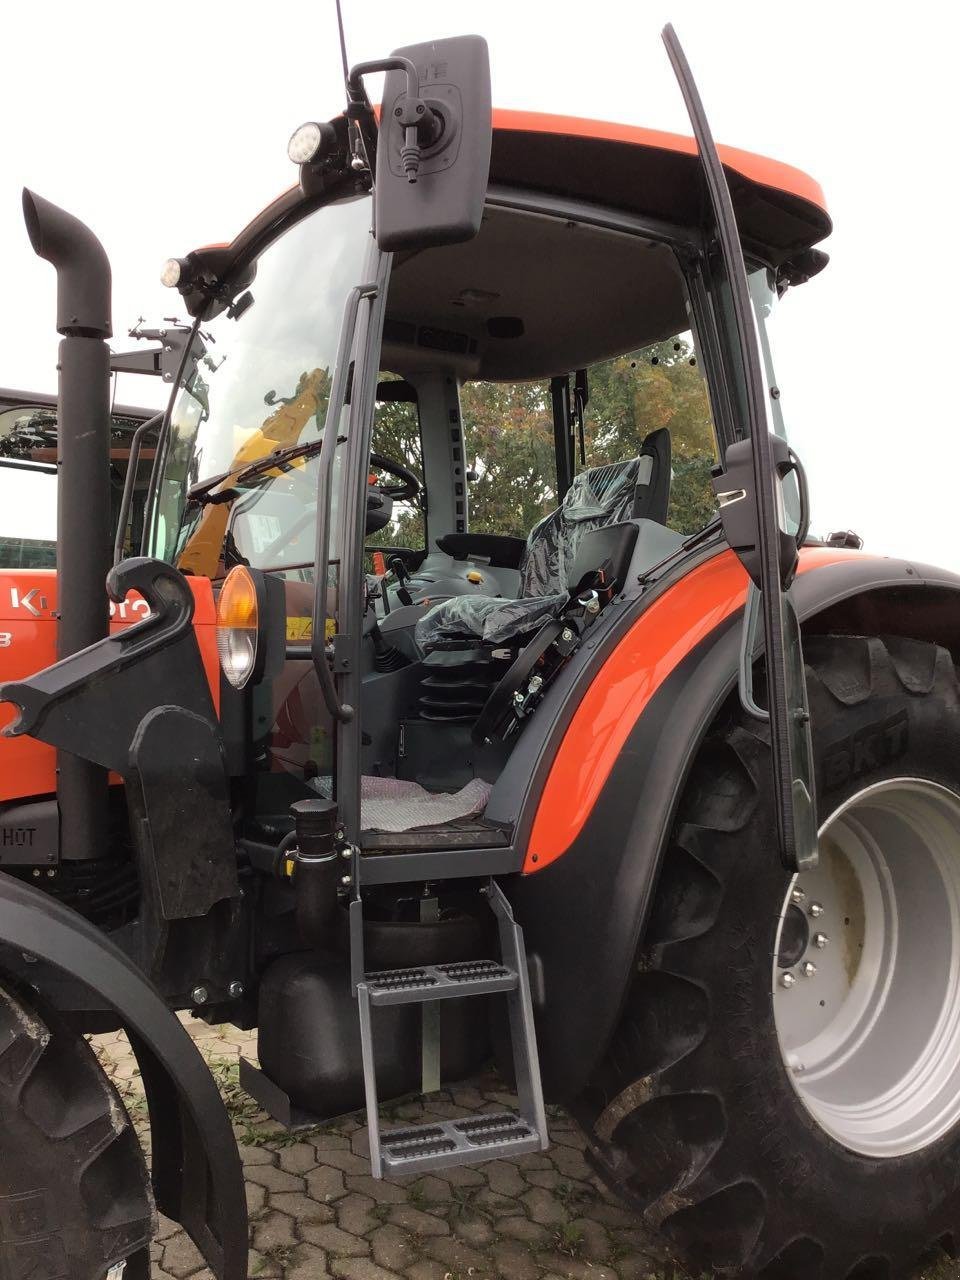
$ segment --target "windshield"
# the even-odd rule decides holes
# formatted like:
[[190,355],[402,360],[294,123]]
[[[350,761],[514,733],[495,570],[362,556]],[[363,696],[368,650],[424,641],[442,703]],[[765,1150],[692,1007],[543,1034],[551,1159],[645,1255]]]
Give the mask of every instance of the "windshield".
[[[152,553],[194,573],[216,578],[236,562],[276,571],[313,563],[316,519],[316,454],[258,473],[253,465],[276,451],[321,440],[348,290],[362,281],[365,256],[371,243],[369,196],[357,196],[327,204],[294,226],[259,257],[254,278],[229,309],[201,328],[203,352],[174,402],[162,467],[152,535]],[[190,489],[222,476],[210,494],[189,499]],[[253,473],[234,483],[248,467]]]
[[0,458],[0,569],[56,568],[57,487],[56,467],[17,462]]

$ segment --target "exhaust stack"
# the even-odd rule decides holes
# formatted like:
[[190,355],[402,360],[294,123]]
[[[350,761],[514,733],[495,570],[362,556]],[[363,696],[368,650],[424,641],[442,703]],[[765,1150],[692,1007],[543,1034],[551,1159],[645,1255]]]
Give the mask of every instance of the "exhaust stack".
[[[111,266],[100,242],[81,220],[24,188],[22,209],[33,250],[57,269],[57,330],[62,336],[58,357],[58,503],[57,540],[58,658],[65,658],[108,635],[110,610],[104,582],[111,565],[109,465],[110,431],[110,354],[105,340],[111,336]],[[61,860],[84,861],[102,855],[106,848],[108,784],[106,770],[62,751],[58,754],[57,795],[60,812]]]

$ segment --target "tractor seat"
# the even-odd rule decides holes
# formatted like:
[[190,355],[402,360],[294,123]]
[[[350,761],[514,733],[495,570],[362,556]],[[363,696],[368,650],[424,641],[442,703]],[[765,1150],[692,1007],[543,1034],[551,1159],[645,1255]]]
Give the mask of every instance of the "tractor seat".
[[665,524],[670,493],[670,433],[665,427],[646,436],[638,456],[622,462],[590,468],[575,476],[559,507],[539,521],[530,532],[521,564],[518,598],[458,596],[433,606],[417,623],[416,640],[422,652],[480,644],[497,646],[507,644],[531,632],[569,599],[568,579],[584,535],[594,530],[644,517]]

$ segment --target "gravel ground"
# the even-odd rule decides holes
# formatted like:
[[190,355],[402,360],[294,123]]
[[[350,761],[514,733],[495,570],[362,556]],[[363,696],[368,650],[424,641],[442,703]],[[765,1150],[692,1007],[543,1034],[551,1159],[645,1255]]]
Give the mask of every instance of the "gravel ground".
[[[590,1173],[583,1156],[583,1140],[573,1123],[560,1109],[549,1109],[552,1146],[547,1152],[395,1182],[375,1182],[369,1175],[365,1129],[360,1115],[327,1127],[292,1134],[280,1129],[238,1088],[238,1056],[255,1057],[255,1036],[227,1026],[215,1028],[191,1020],[187,1023],[218,1081],[232,1117],[244,1165],[251,1222],[250,1277],[308,1280],[334,1276],[343,1280],[519,1280],[683,1280],[639,1223]],[[503,1108],[514,1101],[490,1074],[434,1096],[424,1102],[383,1108],[383,1120],[413,1122]],[[163,1218],[154,1248],[153,1280],[209,1280],[211,1275],[184,1231]],[[99,1058],[121,1093],[142,1135],[146,1129],[146,1110],[133,1056],[122,1033],[94,1038]],[[942,1259],[923,1274],[922,1280],[960,1280],[960,1265]]]

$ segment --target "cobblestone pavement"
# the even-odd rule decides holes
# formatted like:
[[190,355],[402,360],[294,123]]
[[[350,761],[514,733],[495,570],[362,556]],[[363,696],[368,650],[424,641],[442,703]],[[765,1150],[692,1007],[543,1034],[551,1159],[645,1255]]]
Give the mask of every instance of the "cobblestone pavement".
[[[396,1182],[375,1182],[369,1175],[365,1129],[360,1116],[295,1135],[279,1129],[238,1087],[238,1055],[255,1056],[255,1036],[235,1029],[187,1023],[219,1083],[233,1120],[244,1165],[251,1222],[250,1278],[382,1280],[682,1280],[638,1223],[591,1175],[584,1160],[580,1132],[560,1110],[550,1116],[550,1151]],[[487,1075],[418,1103],[384,1108],[383,1119],[413,1122],[501,1108],[514,1100],[500,1091],[495,1077]],[[153,1280],[210,1280],[211,1274],[183,1230],[162,1218],[154,1250]],[[145,1140],[147,1115],[133,1056],[122,1033],[95,1038],[94,1046]],[[944,1260],[917,1280],[959,1280],[960,1268]]]
[[[190,1021],[190,1029],[219,1082],[232,1116],[245,1168],[251,1224],[250,1277],[294,1280],[336,1277],[349,1280],[652,1280],[673,1274],[634,1216],[622,1208],[592,1177],[582,1156],[582,1139],[572,1122],[559,1111],[550,1118],[552,1146],[548,1152],[396,1182],[376,1182],[370,1177],[365,1130],[361,1116],[304,1133],[288,1134],[255,1106],[237,1085],[237,1057],[255,1055],[255,1035]],[[409,1121],[469,1114],[482,1109],[497,1111],[513,1101],[491,1075],[437,1095],[426,1102],[383,1108],[384,1120]],[[147,1116],[133,1056],[122,1033],[95,1038],[97,1052],[144,1136]],[[184,1231],[162,1218],[154,1253],[153,1280],[211,1277]]]

